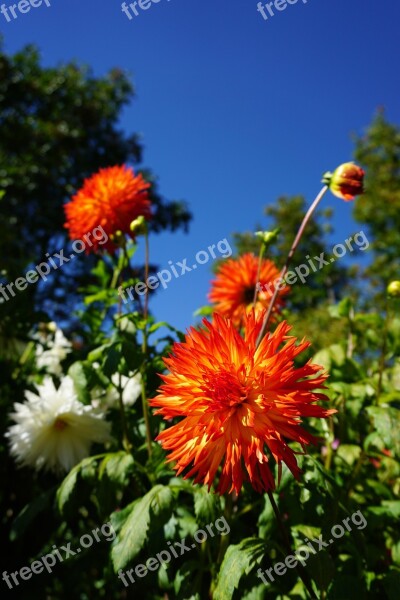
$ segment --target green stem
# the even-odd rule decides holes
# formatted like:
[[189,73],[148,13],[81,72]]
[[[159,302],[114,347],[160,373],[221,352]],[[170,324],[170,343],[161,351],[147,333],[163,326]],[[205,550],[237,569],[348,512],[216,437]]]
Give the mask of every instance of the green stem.
[[146,286],[144,306],[144,322],[142,350],[144,359],[141,370],[142,380],[141,387],[142,385],[142,405],[146,431],[146,439],[148,454],[150,459],[152,452],[152,439],[150,421],[149,410],[146,393],[146,367],[148,347],[148,333],[147,329],[148,325],[148,304],[149,290],[147,286],[147,282],[149,274],[149,242],[148,233],[146,230],[145,237],[145,278]]
[[119,373],[118,395],[119,393],[119,408],[120,412],[122,429],[123,439],[123,446],[126,451],[130,453],[132,446],[130,442],[129,437],[127,422],[125,411],[125,407],[123,402],[123,398],[122,377]]
[[[149,289],[147,285],[147,283],[149,275],[149,238],[148,233],[146,230],[145,237],[145,276],[146,288],[145,292],[144,313],[144,318],[147,322],[148,314],[148,307],[149,293]],[[146,322],[146,326],[147,328],[147,324]]]
[[141,374],[141,385],[142,391],[141,395],[142,399],[142,406],[145,424],[146,434],[146,441],[149,459],[152,454],[152,440],[150,422],[148,406],[147,398],[146,394],[145,375],[144,369],[142,369]]
[[[301,224],[290,250],[284,266],[281,271],[279,280],[283,280],[288,270],[289,265],[302,236],[306,226],[312,215],[321,201],[325,194],[329,189],[326,184],[320,191],[309,208]],[[262,327],[257,340],[256,346],[259,345],[263,337],[269,322],[279,291],[278,285],[273,287],[275,287],[273,295],[263,321]]]
[[259,254],[258,263],[258,267],[256,280],[256,284],[254,292],[253,302],[253,306],[255,309],[257,298],[258,292],[257,285],[260,281],[261,267],[264,254],[266,248],[266,244],[262,241]]
[[354,329],[353,325],[354,315],[354,308],[350,308],[348,319],[349,327],[347,343],[347,347],[346,358],[351,359],[353,355],[354,349]]
[[379,373],[377,389],[377,393],[376,402],[378,402],[382,389],[382,385],[383,375],[385,367],[385,361],[387,349],[388,332],[389,324],[389,313],[388,302],[386,298],[385,302],[384,317],[384,321],[383,338],[380,358],[379,363]]
[[[283,539],[285,547],[289,554],[293,553],[288,535],[285,527],[278,507],[273,496],[273,494],[269,489],[268,494],[275,516],[277,520],[278,526],[281,532]],[[310,596],[314,600],[318,600],[312,588],[307,572],[303,566],[297,563],[296,569],[298,574]]]
[[333,451],[332,444],[334,440],[334,427],[333,418],[329,416],[328,420],[329,426],[329,437],[326,444],[327,452],[325,459],[325,465],[324,465],[326,470],[330,470],[332,460],[333,456]]

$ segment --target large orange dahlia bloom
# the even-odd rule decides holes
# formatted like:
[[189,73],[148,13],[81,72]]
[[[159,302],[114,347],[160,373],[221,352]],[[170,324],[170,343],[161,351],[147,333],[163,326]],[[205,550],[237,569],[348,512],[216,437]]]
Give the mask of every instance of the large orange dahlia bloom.
[[174,344],[172,355],[164,360],[171,373],[161,376],[164,382],[157,397],[149,402],[167,420],[180,416],[179,422],[163,430],[157,438],[169,452],[168,462],[175,462],[174,468],[179,476],[185,470],[185,478],[195,476],[194,482],[208,485],[209,489],[218,476],[219,480],[217,491],[221,494],[240,491],[244,480],[248,480],[258,492],[274,489],[275,483],[269,464],[272,457],[278,465],[280,474],[282,461],[286,464],[297,479],[300,473],[293,450],[288,445],[288,441],[298,441],[303,447],[318,440],[300,426],[302,417],[327,417],[337,411],[313,404],[320,400],[327,400],[326,396],[316,390],[323,388],[327,375],[320,366],[308,362],[301,368],[294,368],[294,358],[309,346],[309,342],[303,341],[296,346],[296,338],[286,335],[291,328],[286,322],[282,322],[273,333],[268,333],[256,349],[256,340],[261,328],[265,310],[257,315],[252,311],[244,318],[244,336],[240,335],[231,320],[216,314],[213,324],[204,319],[205,328],[198,331],[191,327],[184,342]]
[[256,310],[267,308],[277,285],[281,286],[274,308],[275,313],[283,303],[283,298],[289,291],[288,285],[279,285],[279,278],[280,272],[272,261],[263,258],[259,278],[258,271],[259,259],[250,252],[239,257],[226,260],[222,263],[215,278],[211,283],[211,290],[208,296],[209,301],[213,303],[215,312],[231,319],[237,327],[241,326],[245,314],[252,309],[255,291],[257,287]]
[[[76,193],[71,202],[64,206],[66,217],[65,227],[69,230],[69,238],[82,240],[86,234],[101,226],[109,238],[101,247],[111,252],[117,248],[109,237],[119,231],[133,237],[129,224],[141,214],[148,220],[151,216],[151,205],[148,193],[149,183],[145,181],[141,175],[136,175],[132,169],[124,165],[101,169],[95,174],[85,180],[81,189]],[[86,252],[92,251],[96,252],[99,248],[99,242],[92,237],[92,246],[86,244]]]

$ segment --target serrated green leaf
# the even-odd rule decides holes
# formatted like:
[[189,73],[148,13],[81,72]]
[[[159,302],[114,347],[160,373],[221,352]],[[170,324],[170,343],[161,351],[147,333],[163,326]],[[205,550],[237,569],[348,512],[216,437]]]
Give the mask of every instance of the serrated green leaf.
[[124,485],[129,480],[129,476],[133,469],[134,465],[134,461],[132,456],[130,453],[122,452],[108,454],[103,460],[99,468],[99,477],[101,478],[106,474],[109,479],[119,485]]
[[204,524],[212,522],[216,519],[217,507],[219,500],[217,496],[209,492],[206,486],[200,487],[202,488],[195,489],[194,496],[194,505],[195,513],[197,520],[199,524]]
[[114,541],[111,554],[114,568],[116,572],[120,569],[122,569],[133,559],[137,556],[143,547],[151,530],[156,529],[160,527],[160,523],[167,522],[172,513],[174,497],[171,490],[167,486],[159,485],[155,485],[145,496],[134,503],[125,520],[119,530],[117,537]]
[[82,473],[85,469],[93,467],[95,462],[98,460],[99,456],[95,456],[93,457],[89,457],[83,460],[70,471],[57,490],[56,497],[57,505],[60,512],[63,513],[71,499],[75,488]]
[[227,550],[221,566],[213,596],[213,600],[231,600],[233,596],[235,589],[237,589],[242,576],[249,573],[252,569],[263,557],[266,547],[265,542],[257,538],[246,538],[236,545],[229,546]]

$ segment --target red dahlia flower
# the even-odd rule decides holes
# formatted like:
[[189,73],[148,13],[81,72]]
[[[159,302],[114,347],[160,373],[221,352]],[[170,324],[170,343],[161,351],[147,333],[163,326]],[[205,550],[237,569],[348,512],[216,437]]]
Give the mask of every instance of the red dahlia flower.
[[[221,265],[215,279],[211,284],[211,290],[208,296],[209,300],[213,303],[215,312],[231,319],[237,327],[241,326],[245,314],[252,309],[255,291],[257,289],[255,310],[267,308],[276,286],[280,285],[279,280],[280,272],[272,261],[266,259],[262,260],[260,273],[258,278],[258,269],[259,259],[250,252],[237,258],[225,260]],[[275,313],[283,303],[283,298],[289,291],[289,286],[282,284],[274,309]]]
[[[151,216],[151,205],[147,190],[151,185],[143,179],[142,175],[135,175],[133,170],[126,166],[116,166],[102,169],[96,174],[85,180],[83,186],[65,207],[66,221],[65,226],[69,231],[69,238],[82,240],[86,234],[101,226],[109,238],[102,247],[112,253],[116,247],[110,237],[118,232],[134,237],[130,229],[130,225],[133,220],[142,215],[148,220]],[[91,250],[95,252],[99,249],[99,242],[92,237],[92,246],[86,245],[87,253]]]
[[310,345],[305,340],[296,345],[296,338],[286,335],[291,327],[283,321],[273,333],[268,333],[256,349],[256,340],[262,325],[263,311],[257,316],[252,311],[244,317],[244,337],[240,335],[233,323],[217,314],[213,323],[203,320],[205,327],[200,330],[190,329],[184,342],[174,344],[172,355],[164,360],[171,374],[161,376],[164,382],[159,391],[159,395],[149,402],[167,420],[179,417],[179,422],[163,430],[157,438],[169,453],[168,462],[175,462],[174,468],[178,475],[185,471],[185,478],[195,476],[194,482],[208,485],[209,489],[215,480],[220,479],[216,490],[221,494],[239,492],[246,478],[258,492],[274,489],[275,483],[269,464],[272,458],[280,467],[283,461],[297,479],[300,474],[294,452],[288,445],[288,441],[298,441],[303,447],[318,440],[300,426],[302,417],[327,417],[337,411],[316,405],[317,400],[328,400],[318,389],[323,388],[327,375],[320,366],[307,362],[303,367],[294,368],[294,359]]

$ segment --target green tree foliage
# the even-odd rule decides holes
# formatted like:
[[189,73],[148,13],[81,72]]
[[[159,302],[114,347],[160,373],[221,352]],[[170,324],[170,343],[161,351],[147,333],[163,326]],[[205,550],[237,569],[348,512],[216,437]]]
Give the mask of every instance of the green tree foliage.
[[[5,193],[0,200],[0,230],[1,282],[13,281],[24,273],[30,263],[37,264],[45,260],[45,254],[66,246],[63,205],[81,185],[84,179],[103,167],[124,163],[137,164],[141,159],[142,147],[136,134],[127,135],[119,129],[118,122],[122,110],[134,96],[133,86],[122,70],[115,68],[103,77],[95,77],[89,68],[72,63],[53,68],[41,66],[39,51],[31,45],[11,57],[2,52],[0,39],[0,187]],[[76,292],[82,281],[88,282],[95,258],[71,269],[67,267],[53,273],[50,284],[45,289],[46,304],[53,316],[64,318],[71,313],[77,299]],[[154,175],[146,169],[144,176],[152,182],[151,197],[154,217],[150,226],[152,231],[187,229],[191,215],[183,201],[165,201],[158,193]],[[5,332],[19,323],[21,332],[27,329],[35,318],[33,313],[34,299],[41,286],[29,286],[23,295],[17,295],[12,303],[3,303],[0,307],[0,331]],[[39,297],[42,307],[44,298]]]
[[[125,163],[137,163],[141,158],[142,147],[136,134],[127,136],[117,127],[121,111],[132,99],[134,92],[132,84],[123,72],[116,68],[103,77],[94,77],[89,69],[72,63],[56,68],[42,67],[37,49],[31,46],[12,56],[0,54],[0,186],[6,193],[1,203],[0,226],[3,233],[0,242],[0,254],[6,247],[10,260],[8,267],[10,274],[18,275],[22,263],[37,259],[46,248],[50,237],[63,229],[64,216],[60,207],[75,192],[85,178],[102,167]],[[153,228],[157,231],[168,228],[173,229],[189,223],[190,215],[182,202],[165,202],[154,192],[152,198],[155,214]],[[150,172],[147,178],[154,179]]]
[[382,291],[391,279],[399,279],[400,235],[400,127],[387,121],[383,111],[379,111],[363,136],[356,138],[355,160],[366,169],[366,190],[360,201],[354,204],[354,216],[357,221],[367,224],[369,231],[368,235],[374,252],[373,259],[367,269],[367,275],[371,276],[375,290]]

